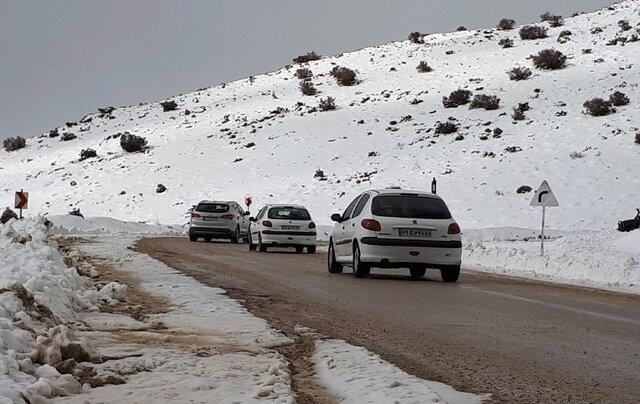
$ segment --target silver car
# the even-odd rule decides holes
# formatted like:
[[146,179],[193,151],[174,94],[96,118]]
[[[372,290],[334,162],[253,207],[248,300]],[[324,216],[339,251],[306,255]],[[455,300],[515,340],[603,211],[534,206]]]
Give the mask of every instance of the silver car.
[[201,202],[192,210],[188,233],[190,241],[196,242],[200,237],[209,242],[212,238],[221,239],[229,239],[233,243],[239,243],[241,239],[247,237],[247,231],[250,223],[248,219],[249,212],[244,210],[236,201],[205,201]]

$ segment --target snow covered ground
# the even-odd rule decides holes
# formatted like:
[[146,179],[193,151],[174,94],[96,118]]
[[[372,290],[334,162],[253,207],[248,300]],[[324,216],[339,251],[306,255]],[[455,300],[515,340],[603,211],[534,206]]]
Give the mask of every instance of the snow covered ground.
[[[145,255],[129,249],[137,236],[125,233],[127,229],[148,234],[148,228],[101,218],[89,220],[88,224],[77,223],[75,218],[56,218],[58,226],[41,217],[10,222],[0,228],[0,402],[39,402],[47,398],[70,402],[216,401],[229,402],[295,402],[295,393],[291,387],[290,363],[276,348],[294,341],[244,309],[239,302],[227,297],[224,290],[206,286]],[[487,397],[459,392],[443,384],[422,380],[407,374],[362,348],[316,336],[316,364],[319,383],[327,388],[339,401],[369,403],[392,399],[397,403],[434,402],[480,402]],[[69,223],[80,232],[75,235],[59,223]],[[154,227],[161,235],[174,230]],[[63,244],[64,256],[58,251],[56,242]]]
[[[504,226],[537,227],[540,213],[527,205],[531,195],[515,192],[523,184],[534,188],[544,179],[548,179],[562,206],[549,219],[550,228],[588,230],[613,229],[618,220],[631,214],[640,198],[640,145],[634,144],[639,118],[640,41],[608,46],[608,42],[617,36],[631,37],[640,21],[640,1],[628,0],[604,10],[565,19],[565,26],[549,29],[548,39],[520,40],[516,30],[499,31],[494,28],[428,35],[424,44],[396,42],[344,54],[173,97],[179,109],[164,113],[159,103],[120,107],[109,113],[97,113],[56,129],[59,136],[28,139],[26,148],[12,152],[0,151],[0,199],[11,198],[14,191],[23,188],[31,192],[30,211],[63,214],[76,207],[86,214],[153,223],[185,224],[188,207],[202,199],[238,199],[252,194],[255,209],[268,202],[293,202],[307,205],[318,224],[329,224],[329,215],[341,210],[363,189],[393,185],[426,190],[433,176],[439,179],[439,193],[446,198],[463,229]],[[442,97],[461,87],[478,94],[497,95],[501,101],[498,110],[443,108]],[[606,117],[584,115],[582,103],[595,97],[607,98],[615,90],[624,92],[632,102]],[[567,68],[550,72],[534,68],[529,56],[550,47],[561,51],[569,57]],[[126,132],[146,137],[150,148],[145,153],[124,153],[117,134]],[[354,68],[361,83],[349,87],[339,86],[328,73],[336,65]],[[295,73],[298,66],[311,69],[318,96],[302,96]],[[534,75],[526,81],[509,81],[506,71],[517,66],[531,67]],[[460,124],[458,134],[436,135],[433,130],[437,122],[451,119]],[[336,111],[310,112],[327,95],[336,98]],[[524,122],[511,119],[512,107],[529,102]],[[79,161],[80,150],[94,148],[98,157]],[[425,60],[434,71],[419,74],[415,67]],[[498,41],[511,37],[515,46],[503,50]],[[622,32],[617,21],[627,19],[632,28]],[[73,133],[76,138],[61,142],[62,133]],[[326,179],[313,178],[317,169],[323,169]],[[572,32],[558,43],[561,31]],[[168,190],[155,193],[160,182]]]
[[613,231],[598,231],[550,232],[551,239],[545,241],[545,251],[542,257],[540,252],[539,232],[526,229],[510,228],[493,228],[495,229],[471,230],[465,231],[463,246],[463,260],[465,268],[564,283],[640,293],[640,230],[624,233]]

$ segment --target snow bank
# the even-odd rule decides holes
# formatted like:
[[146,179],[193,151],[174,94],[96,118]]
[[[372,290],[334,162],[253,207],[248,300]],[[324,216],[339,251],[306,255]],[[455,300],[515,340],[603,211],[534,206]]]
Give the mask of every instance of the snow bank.
[[526,229],[503,228],[466,231],[463,240],[463,267],[478,270],[566,283],[630,291],[640,294],[640,230],[627,233],[606,231],[551,232],[553,238],[545,242],[545,255],[540,257],[540,243],[536,236],[538,232]]
[[92,235],[115,234],[162,235],[172,236],[185,234],[185,228],[181,226],[168,226],[156,223],[138,223],[118,220],[110,217],[87,217],[83,218],[75,215],[51,215],[47,217],[53,224],[52,232],[63,235],[68,234],[85,234]]
[[448,403],[480,403],[489,396],[459,392],[447,385],[440,383],[421,379],[408,374],[391,364],[383,360],[377,355],[361,347],[357,347],[340,340],[317,340],[314,359],[320,380],[327,386],[332,393],[348,403],[425,403],[429,402]]
[[76,313],[80,310],[98,310],[97,304],[102,299],[97,292],[91,290],[91,285],[73,268],[67,268],[58,250],[46,240],[48,222],[42,217],[17,221],[13,220],[4,225],[0,225],[0,402],[3,398],[19,402],[23,400],[22,395],[30,399],[77,392],[77,385],[72,383],[68,376],[51,371],[48,367],[37,366],[36,362],[53,364],[63,359],[60,351],[61,347],[76,344],[87,352],[91,350],[86,342],[76,338],[66,330],[56,328],[55,324],[70,323],[77,320]]

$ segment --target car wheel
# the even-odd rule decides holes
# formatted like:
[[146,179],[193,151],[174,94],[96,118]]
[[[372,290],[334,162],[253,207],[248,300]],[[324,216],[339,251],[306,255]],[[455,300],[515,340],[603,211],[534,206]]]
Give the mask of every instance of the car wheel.
[[296,253],[302,253],[304,251],[304,247],[302,246],[296,246],[295,249]]
[[198,237],[194,235],[189,235],[189,240],[192,242],[197,242]]
[[204,240],[206,242],[210,242],[211,241],[211,237],[205,237]]
[[231,242],[234,244],[238,244],[240,240],[240,230],[239,226],[237,226],[234,233],[231,237]]
[[409,268],[410,272],[411,278],[416,279],[420,279],[424,276],[426,272],[426,268],[422,266],[414,266]]
[[248,229],[247,235],[247,239],[248,247],[249,251],[253,251],[256,250],[256,245],[254,244],[253,243],[251,235],[251,229]]
[[455,281],[456,283],[459,278],[460,271],[460,267],[455,267],[453,268],[441,269],[441,277],[444,282],[449,282],[454,283]]
[[316,250],[316,246],[314,245],[311,245],[307,246],[307,253],[311,254],[315,254]]
[[356,278],[360,278],[367,277],[370,273],[370,265],[361,261],[359,246],[355,243],[353,254],[353,274]]
[[262,239],[260,233],[258,236],[258,243],[256,249],[259,252],[267,252],[267,246],[262,243]]
[[343,271],[343,265],[336,260],[335,253],[333,245],[333,241],[329,243],[328,254],[328,272],[331,273],[342,273]]

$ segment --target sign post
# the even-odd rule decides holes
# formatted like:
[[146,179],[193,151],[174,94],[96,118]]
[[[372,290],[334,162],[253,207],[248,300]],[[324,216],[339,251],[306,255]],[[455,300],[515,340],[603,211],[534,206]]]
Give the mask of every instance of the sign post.
[[24,218],[23,217],[22,212],[23,209],[27,209],[28,207],[28,192],[24,192],[21,188],[21,190],[16,192],[15,195],[15,201],[14,208],[19,209],[20,213],[19,214],[20,219]]
[[545,179],[535,193],[533,198],[530,203],[531,206],[541,206],[542,208],[541,240],[541,256],[545,255],[544,254],[544,232],[545,224],[546,206],[555,207],[559,206],[559,203],[555,196],[551,190],[548,183]]

